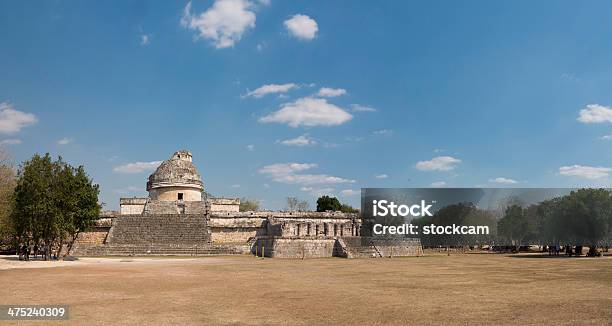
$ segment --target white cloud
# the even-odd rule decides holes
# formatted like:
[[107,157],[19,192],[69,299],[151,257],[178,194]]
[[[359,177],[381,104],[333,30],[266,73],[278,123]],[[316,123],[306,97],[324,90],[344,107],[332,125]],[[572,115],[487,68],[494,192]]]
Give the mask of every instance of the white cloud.
[[509,178],[501,177],[496,177],[498,178],[490,179],[489,178],[489,182],[503,184],[515,184],[519,182],[517,181]]
[[297,127],[301,125],[306,126],[329,126],[342,124],[350,120],[353,116],[341,108],[333,104],[328,103],[326,99],[306,97],[290,103],[286,103],[281,106],[281,109],[259,119],[260,122],[267,123],[285,123],[292,127]]
[[246,146],[247,150],[249,151],[253,151],[255,150],[255,146],[252,144],[250,144]]
[[300,190],[306,192],[310,193],[311,195],[315,197],[319,197],[325,195],[333,195],[335,189],[330,187],[319,188],[307,187],[301,187]]
[[140,173],[153,170],[157,168],[163,161],[152,161],[150,162],[138,162],[130,163],[118,166],[113,169],[113,171],[121,173]]
[[0,141],[0,146],[17,145],[22,143],[22,141],[18,139],[5,139]]
[[196,38],[210,39],[216,48],[223,48],[232,47],[235,43],[239,41],[246,30],[255,27],[256,15],[252,10],[253,5],[250,1],[244,0],[216,0],[210,8],[198,15],[191,14],[191,1],[186,5],[181,20],[181,25],[197,32]]
[[612,135],[605,135],[599,138],[602,140],[612,140]]
[[265,166],[259,170],[260,173],[265,174],[276,175],[285,174],[289,174],[306,170],[314,168],[319,165],[312,163],[278,163],[274,164]]
[[377,130],[372,133],[375,135],[389,135],[393,133],[393,131],[389,129],[384,129],[380,130]]
[[70,138],[65,137],[57,141],[57,144],[60,145],[66,145],[72,143],[74,140],[71,138]]
[[300,184],[306,186],[320,184],[330,184],[353,183],[356,181],[352,180],[324,174],[303,174],[297,173],[317,167],[317,164],[303,163],[279,163],[266,166],[265,166],[259,170],[259,173],[268,175],[272,180],[280,183],[293,184]]
[[449,171],[454,169],[462,160],[449,156],[439,156],[427,161],[418,161],[415,167],[419,170],[426,171]]
[[612,122],[612,110],[608,107],[597,104],[589,104],[586,108],[581,110],[577,119],[579,121],[583,123],[603,123],[608,122],[608,123]]
[[260,98],[268,94],[281,93],[285,93],[293,89],[298,88],[298,85],[291,83],[284,84],[270,84],[264,85],[258,88],[253,91],[249,91],[242,97],[251,97]]
[[273,180],[277,182],[291,184],[302,184],[306,185],[323,184],[334,184],[349,183],[353,183],[356,181],[328,175],[322,174],[288,174],[286,175],[279,175],[273,176]]
[[16,133],[20,131],[24,128],[32,125],[38,122],[37,117],[33,114],[15,110],[11,104],[3,101],[0,105],[0,133],[7,134],[12,134]]
[[570,166],[564,166],[559,168],[559,174],[566,176],[573,176],[580,177],[588,179],[598,179],[608,177],[609,173],[612,172],[612,168],[598,167],[594,167],[578,165],[574,165]]
[[229,187],[235,189],[237,188],[239,188],[242,186],[239,184],[234,184]]
[[141,46],[145,46],[150,44],[150,36],[146,34],[142,34],[140,38],[141,38],[140,44]]
[[569,81],[576,82],[580,81],[580,78],[576,77],[573,73],[569,73],[565,72],[567,73],[562,73],[561,78],[563,80]]
[[355,112],[376,112],[377,110],[375,108],[363,105],[357,104],[351,104],[350,106],[352,111]]
[[376,177],[374,178],[380,179],[384,179],[388,178],[388,175],[386,174],[379,174],[374,176]]
[[431,187],[441,188],[442,187],[446,187],[447,185],[447,183],[443,181],[439,181],[431,183]]
[[280,144],[288,146],[296,146],[300,147],[307,146],[312,146],[317,144],[317,142],[306,134],[305,134],[295,138],[278,141]]
[[362,193],[358,190],[348,189],[346,189],[339,192],[344,196],[350,196],[359,195]]
[[318,25],[316,21],[308,16],[300,14],[297,14],[286,20],[285,19],[284,24],[289,33],[295,37],[299,39],[306,40],[310,40],[314,39],[318,30]]
[[340,96],[346,94],[346,90],[341,88],[333,88],[324,87],[320,88],[316,95],[320,97],[335,97]]

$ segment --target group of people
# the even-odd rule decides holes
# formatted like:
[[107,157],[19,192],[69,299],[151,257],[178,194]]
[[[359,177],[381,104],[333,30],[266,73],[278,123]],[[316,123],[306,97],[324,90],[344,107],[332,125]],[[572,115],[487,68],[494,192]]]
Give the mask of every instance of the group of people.
[[559,244],[554,244],[556,245],[549,245],[548,248],[548,252],[549,256],[558,256],[561,250],[561,248]]
[[563,249],[558,243],[556,244],[547,246],[548,248],[548,254],[554,256],[559,256],[560,252],[563,251],[565,252],[565,255],[570,256],[574,255],[577,256],[581,256],[582,254],[582,250],[583,246],[576,246],[575,252],[574,250],[574,246],[567,244],[563,246]]
[[[563,246],[563,250],[566,256],[582,256],[583,252],[583,245],[579,245],[575,246],[567,244]],[[549,245],[547,249],[548,249],[548,254],[552,256],[558,256],[562,250],[561,246],[558,243],[553,245]],[[593,257],[602,255],[602,253],[592,246],[588,252],[587,251],[587,256]],[[608,246],[604,246],[604,252],[608,252]]]
[[[18,246],[18,250],[19,260],[30,261],[30,256],[33,255],[35,260],[39,255],[44,258],[47,252],[49,252],[49,245],[43,245],[39,246],[38,244],[32,245],[26,244],[22,244]],[[55,251],[51,250],[50,256],[49,258],[53,260],[57,260],[57,255]]]

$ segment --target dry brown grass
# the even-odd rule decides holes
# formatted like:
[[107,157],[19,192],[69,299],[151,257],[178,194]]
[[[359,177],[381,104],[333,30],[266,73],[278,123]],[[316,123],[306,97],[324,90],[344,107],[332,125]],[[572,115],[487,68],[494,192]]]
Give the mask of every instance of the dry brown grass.
[[530,258],[488,254],[469,255],[433,255],[417,258],[365,259],[356,260],[336,259],[299,260],[261,259],[250,257],[224,257],[185,259],[124,260],[94,259],[68,267],[0,270],[0,304],[70,304],[71,322],[78,324],[331,324],[612,324],[612,257],[596,258]]

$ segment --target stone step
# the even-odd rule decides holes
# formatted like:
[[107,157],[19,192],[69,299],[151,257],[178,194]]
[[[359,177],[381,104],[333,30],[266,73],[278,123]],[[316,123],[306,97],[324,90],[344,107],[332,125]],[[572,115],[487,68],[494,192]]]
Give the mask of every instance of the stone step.
[[208,220],[205,215],[154,215],[152,216],[144,215],[142,216],[122,216],[115,219],[112,226],[107,239],[107,244],[148,244],[152,243],[167,244],[177,243],[190,244],[205,244],[210,243],[211,239],[208,224]]
[[378,251],[375,247],[370,244],[364,243],[363,239],[359,237],[343,237],[342,240],[345,246],[345,248],[348,253],[349,257],[356,258],[376,258],[381,256]]
[[228,246],[190,246],[146,245],[103,245],[101,246],[81,246],[74,248],[72,254],[80,256],[128,256],[135,255],[139,256],[154,255],[184,255],[188,256],[209,255],[229,255],[244,254],[243,248],[232,247]]

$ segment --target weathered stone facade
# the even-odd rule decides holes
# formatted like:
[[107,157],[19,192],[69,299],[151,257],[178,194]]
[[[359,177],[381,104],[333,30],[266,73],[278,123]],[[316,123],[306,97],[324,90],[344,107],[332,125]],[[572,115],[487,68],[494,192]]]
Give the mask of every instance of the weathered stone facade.
[[174,201],[178,200],[185,201],[201,201],[204,186],[199,173],[192,162],[192,156],[191,152],[184,150],[176,152],[170,159],[161,163],[154,173],[149,176],[146,189],[149,193],[149,198],[153,201]]
[[140,215],[144,212],[144,207],[147,201],[147,198],[138,198],[135,197],[131,198],[120,198],[120,215]]
[[239,212],[240,200],[236,198],[210,198],[206,200],[210,203],[210,210],[216,212]]
[[203,183],[188,151],[178,151],[149,177],[147,184],[150,198],[120,198],[120,212],[102,216],[93,230],[79,235],[71,250],[74,255],[187,255],[240,254],[251,253],[260,256],[284,258],[315,258],[336,256],[349,258],[362,257],[381,257],[389,255],[420,255],[422,251],[418,239],[407,239],[388,244],[377,244],[361,237],[361,220],[358,214],[335,212],[297,212],[273,211],[239,212],[240,200],[230,198],[202,198]]

